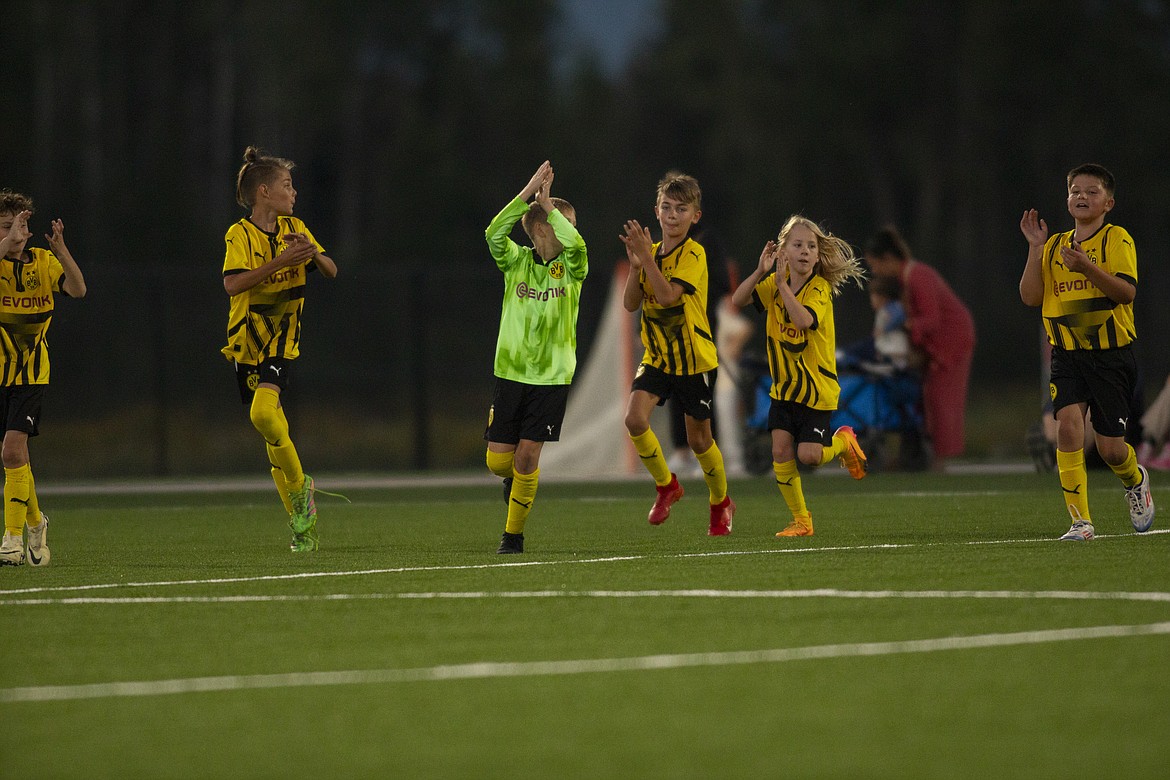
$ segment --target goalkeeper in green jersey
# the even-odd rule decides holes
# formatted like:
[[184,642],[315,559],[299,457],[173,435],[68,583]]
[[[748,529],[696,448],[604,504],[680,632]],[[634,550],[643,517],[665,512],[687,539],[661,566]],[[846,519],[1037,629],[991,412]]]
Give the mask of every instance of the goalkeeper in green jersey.
[[[587,246],[575,226],[576,212],[567,201],[549,196],[554,175],[550,162],[544,161],[516,197],[493,219],[484,233],[492,256],[504,276],[504,294],[494,366],[495,379],[485,438],[487,467],[502,479],[509,511],[498,554],[523,553],[523,530],[535,498],[539,475],[539,458],[544,443],[558,440],[576,364],[576,332],[581,286],[588,273]],[[534,246],[522,247],[508,237],[518,220]]]

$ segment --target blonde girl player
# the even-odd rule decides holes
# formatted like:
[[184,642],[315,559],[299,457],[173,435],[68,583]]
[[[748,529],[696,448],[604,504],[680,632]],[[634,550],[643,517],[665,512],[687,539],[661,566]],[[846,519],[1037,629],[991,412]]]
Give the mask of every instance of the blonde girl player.
[[[4,535],[0,550],[0,565],[21,565],[26,559],[31,566],[45,566],[51,560],[47,540],[48,518],[40,511],[30,464],[28,437],[38,435],[42,400],[49,381],[49,358],[45,339],[54,310],[54,292],[78,299],[86,295],[85,279],[64,241],[62,220],[51,222],[52,232],[45,235],[50,250],[26,246],[32,235],[27,224],[34,211],[31,197],[4,189],[0,193],[0,371],[0,407],[5,428],[1,456],[4,467]],[[23,534],[27,525],[27,544]]]
[[852,429],[845,425],[829,436],[831,414],[837,407],[839,391],[836,369],[836,346],[832,299],[847,280],[863,280],[863,269],[848,243],[822,230],[815,222],[800,216],[791,216],[775,240],[766,243],[756,269],[736,288],[731,301],[741,307],[751,303],[766,314],[767,353],[772,379],[768,427],[772,435],[773,468],[776,482],[794,520],[776,536],[781,537],[812,536],[815,528],[805,502],[796,460],[811,466],[825,465],[837,457],[855,480],[864,478],[868,463]]
[[319,545],[313,479],[305,474],[289,433],[289,426],[281,404],[281,394],[288,386],[293,361],[298,357],[305,288],[308,273],[319,272],[326,278],[335,278],[338,269],[300,219],[292,216],[297,194],[291,176],[293,161],[268,155],[250,145],[237,176],[236,201],[251,213],[228,228],[223,273],[224,289],[230,297],[227,343],[221,352],[234,363],[242,403],[249,405],[251,422],[264,439],[275,484],[290,519],[293,552],[315,551]]
[[709,493],[710,516],[708,536],[730,535],[736,506],[729,496],[723,458],[712,434],[713,394],[717,370],[717,354],[707,314],[708,273],[705,248],[690,233],[701,217],[701,191],[696,178],[672,170],[658,183],[655,210],[662,232],[662,241],[653,243],[648,229],[633,220],[625,222],[623,240],[631,268],[623,293],[623,305],[630,312],[641,310],[641,336],[645,352],[632,384],[625,419],[627,430],[642,462],[656,482],[657,497],[648,515],[649,524],[660,525],[670,516],[671,506],[685,494],[683,488],[669,468],[658,440],[649,425],[652,409],[674,395],[682,403],[687,440],[702,469]]

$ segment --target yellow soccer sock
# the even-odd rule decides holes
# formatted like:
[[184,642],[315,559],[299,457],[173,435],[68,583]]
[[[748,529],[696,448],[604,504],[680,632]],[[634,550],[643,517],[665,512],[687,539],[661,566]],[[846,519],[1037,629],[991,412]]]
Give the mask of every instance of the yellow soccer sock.
[[1138,464],[1136,454],[1132,446],[1127,443],[1126,445],[1128,452],[1127,457],[1123,463],[1117,466],[1109,465],[1113,472],[1119,477],[1126,488],[1130,488],[1136,485],[1141,480],[1141,475],[1138,469]]
[[16,468],[5,468],[4,501],[4,520],[6,533],[16,535],[22,535],[26,520],[29,501],[29,479],[30,471],[28,463]]
[[773,469],[777,485],[794,519],[808,519],[809,515],[803,494],[801,480],[796,461],[790,460],[783,463],[773,462]]
[[514,456],[514,451],[508,452],[498,452],[488,449],[486,455],[486,460],[487,466],[491,472],[502,479],[506,479],[514,476],[513,470]]
[[1065,502],[1074,521],[1080,519],[1091,522],[1089,511],[1087,493],[1087,474],[1083,450],[1068,452],[1057,449],[1056,457],[1060,480]]
[[831,446],[823,447],[821,459],[819,465],[824,466],[840,456],[845,450],[846,444],[843,438],[838,436],[833,436]]
[[[283,505],[290,516],[293,514],[293,507],[290,495],[291,490],[287,482],[284,478],[282,470],[277,466],[273,464],[270,471]],[[270,447],[269,457],[272,458],[271,449]]]
[[279,402],[279,393],[271,388],[262,387],[256,390],[250,411],[250,416],[253,424],[266,441],[271,464],[282,471],[284,479],[290,490],[298,490],[304,485],[304,474],[299,457],[289,435],[288,421]]
[[727,481],[722,455],[716,443],[712,442],[712,446],[705,452],[701,454],[696,453],[696,457],[702,469],[709,491],[709,501],[711,505],[718,505],[727,497]]
[[658,439],[650,428],[644,433],[637,436],[631,435],[630,437],[644,465],[658,486],[665,486],[671,483],[671,473],[667,462],[662,452]]
[[39,502],[36,494],[35,481],[31,469],[31,465],[27,465],[29,490],[28,507],[26,521],[29,526],[38,526],[41,522],[41,513],[39,507]]
[[505,531],[517,535],[523,533],[524,527],[535,498],[540,471],[538,467],[533,473],[527,474],[515,473],[509,502],[507,519]]

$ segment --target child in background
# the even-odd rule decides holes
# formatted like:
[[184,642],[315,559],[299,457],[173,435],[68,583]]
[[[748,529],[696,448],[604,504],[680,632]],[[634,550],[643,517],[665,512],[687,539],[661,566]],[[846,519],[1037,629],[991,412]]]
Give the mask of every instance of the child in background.
[[[50,561],[47,534],[48,518],[39,509],[30,463],[28,439],[39,434],[42,400],[48,385],[50,368],[46,336],[54,311],[54,292],[74,298],[85,297],[87,289],[82,273],[64,242],[62,220],[52,220],[52,233],[45,235],[50,250],[26,246],[31,234],[27,224],[34,211],[30,197],[5,189],[0,192],[0,258],[5,270],[0,276],[0,391],[5,429],[1,456],[4,467],[4,535],[0,550],[0,565],[21,565],[26,559],[31,566],[46,566]],[[23,534],[27,525],[27,544]]]
[[843,426],[829,436],[831,414],[836,408],[840,390],[837,382],[835,332],[832,298],[850,278],[860,283],[864,275],[860,264],[848,243],[822,230],[815,222],[800,216],[791,216],[774,241],[766,243],[757,268],[737,287],[731,301],[741,307],[751,303],[766,314],[767,351],[772,380],[768,427],[772,435],[773,470],[778,487],[794,519],[776,536],[781,537],[813,536],[814,524],[805,502],[796,460],[817,467],[838,458],[854,479],[863,479],[867,472],[867,460],[851,427]]

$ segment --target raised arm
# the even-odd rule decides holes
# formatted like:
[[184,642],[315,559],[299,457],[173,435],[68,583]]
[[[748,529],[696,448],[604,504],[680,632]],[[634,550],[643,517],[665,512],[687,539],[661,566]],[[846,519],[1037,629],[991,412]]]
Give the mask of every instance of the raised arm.
[[52,232],[45,235],[51,250],[60,262],[64,271],[61,287],[64,292],[73,298],[83,298],[87,292],[87,287],[81,270],[72,256],[65,243],[63,235],[63,223],[59,218],[51,222]]
[[644,272],[657,304],[663,306],[670,306],[679,300],[686,290],[682,286],[666,280],[653,257],[653,244],[649,229],[642,227],[635,219],[625,222],[625,233],[619,237],[627,247],[627,254],[631,256],[636,255],[640,267]]
[[774,241],[769,240],[762,251],[758,265],[740,284],[731,296],[732,303],[737,306],[743,307],[751,303],[753,292],[756,286],[774,267],[778,248]]
[[1022,302],[1029,306],[1040,306],[1043,301],[1043,284],[1041,268],[1043,250],[1049,234],[1046,222],[1038,217],[1038,212],[1034,209],[1024,211],[1020,224],[1021,231],[1029,244],[1029,249],[1025,267],[1019,283],[1019,291]]

